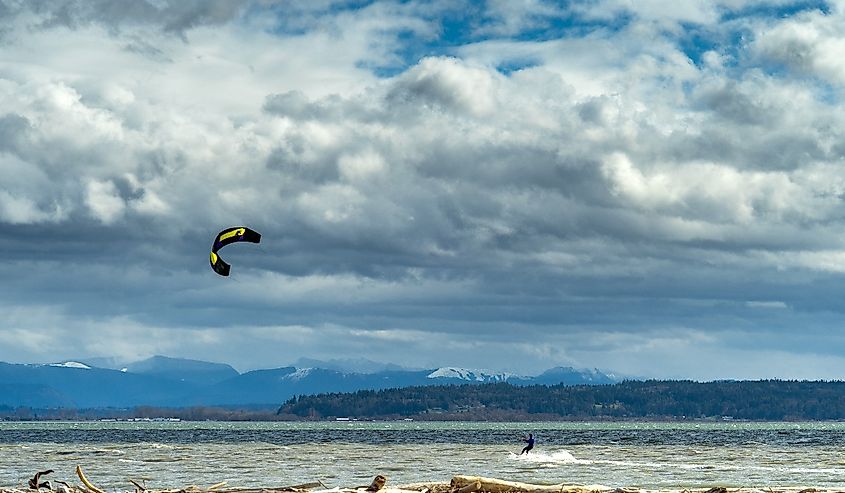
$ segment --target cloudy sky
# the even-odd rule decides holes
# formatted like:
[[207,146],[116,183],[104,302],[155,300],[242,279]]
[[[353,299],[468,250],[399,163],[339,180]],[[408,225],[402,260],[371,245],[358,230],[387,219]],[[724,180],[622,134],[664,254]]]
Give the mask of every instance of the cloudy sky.
[[[458,366],[533,374],[554,366],[596,367],[638,377],[845,379],[845,1],[725,0],[454,1],[0,0],[0,295],[0,361],[25,363],[107,356],[133,360],[157,354],[229,363],[240,371],[284,366],[301,358],[364,358],[414,367]],[[233,225],[248,225],[263,234],[261,245],[233,244],[220,252],[233,268],[227,279],[209,268],[208,253],[216,232]]]

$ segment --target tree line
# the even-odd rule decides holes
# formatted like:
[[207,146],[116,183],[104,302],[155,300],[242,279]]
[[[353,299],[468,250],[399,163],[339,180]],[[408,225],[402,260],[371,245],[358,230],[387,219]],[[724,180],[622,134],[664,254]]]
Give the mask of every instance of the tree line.
[[85,409],[63,408],[40,409],[0,405],[0,420],[77,420],[149,418],[176,418],[192,421],[216,420],[235,421],[310,420],[344,417],[361,419],[492,420],[506,421],[583,419],[587,420],[644,419],[703,419],[731,417],[742,420],[845,420],[845,381],[793,381],[779,380],[702,382],[649,380],[624,382],[610,385],[553,385],[515,386],[507,383],[409,387],[381,390],[366,390],[348,393],[331,393],[293,397],[278,408],[201,406],[181,408],[143,406],[121,409]]
[[649,380],[645,381],[630,381],[609,385],[514,386],[506,383],[414,387],[380,390],[365,390],[349,393],[333,393],[293,397],[279,408],[277,415],[302,419],[328,419],[338,417],[369,419],[408,417],[422,419],[613,419],[636,418],[674,419],[731,418],[747,420],[845,420],[845,381],[798,381],[778,380],[705,382]]

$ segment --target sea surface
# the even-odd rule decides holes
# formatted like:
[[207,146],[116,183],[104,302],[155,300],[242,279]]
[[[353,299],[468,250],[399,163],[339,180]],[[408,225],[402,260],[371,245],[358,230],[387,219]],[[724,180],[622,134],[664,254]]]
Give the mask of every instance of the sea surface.
[[[93,483],[108,491],[133,490],[129,477],[157,489],[212,485],[224,481],[231,487],[279,487],[321,480],[327,487],[368,485],[376,474],[385,474],[389,485],[422,481],[448,481],[457,473],[536,483],[599,484],[611,487],[635,487],[651,489],[675,489],[701,487],[786,486],[845,488],[845,422],[785,423],[707,422],[660,423],[646,422],[581,423],[371,422],[346,421],[299,423],[277,422],[0,422],[0,487],[21,486],[37,471],[54,469],[45,479],[57,479],[79,484],[74,472],[78,464]],[[524,434],[533,433],[538,441],[530,455],[519,456]]]

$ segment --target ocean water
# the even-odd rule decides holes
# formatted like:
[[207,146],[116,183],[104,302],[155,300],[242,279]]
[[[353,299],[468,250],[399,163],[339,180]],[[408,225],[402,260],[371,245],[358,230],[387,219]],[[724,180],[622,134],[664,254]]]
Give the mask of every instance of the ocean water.
[[[568,423],[364,422],[360,421],[298,423],[248,422],[0,422],[0,486],[21,486],[38,470],[54,469],[45,479],[57,479],[79,484],[74,472],[78,464],[94,484],[108,491],[133,490],[129,477],[157,489],[212,485],[225,480],[230,487],[278,487],[321,480],[328,487],[367,485],[377,473],[386,475],[389,485],[421,481],[448,481],[458,473],[537,483],[599,484],[614,487],[669,489],[719,486],[732,487],[804,486],[845,488],[845,423],[754,423],[736,422],[664,423]],[[530,455],[519,456],[523,436],[531,431],[538,442]]]

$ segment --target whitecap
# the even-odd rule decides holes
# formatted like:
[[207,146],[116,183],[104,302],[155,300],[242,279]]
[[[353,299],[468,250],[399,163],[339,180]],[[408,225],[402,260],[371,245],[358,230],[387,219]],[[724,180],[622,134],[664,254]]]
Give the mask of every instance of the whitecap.
[[559,450],[548,453],[540,452],[533,452],[526,454],[521,454],[509,453],[512,459],[528,463],[533,463],[545,465],[550,464],[554,465],[567,464],[590,464],[592,461],[575,458],[570,452],[564,450]]

